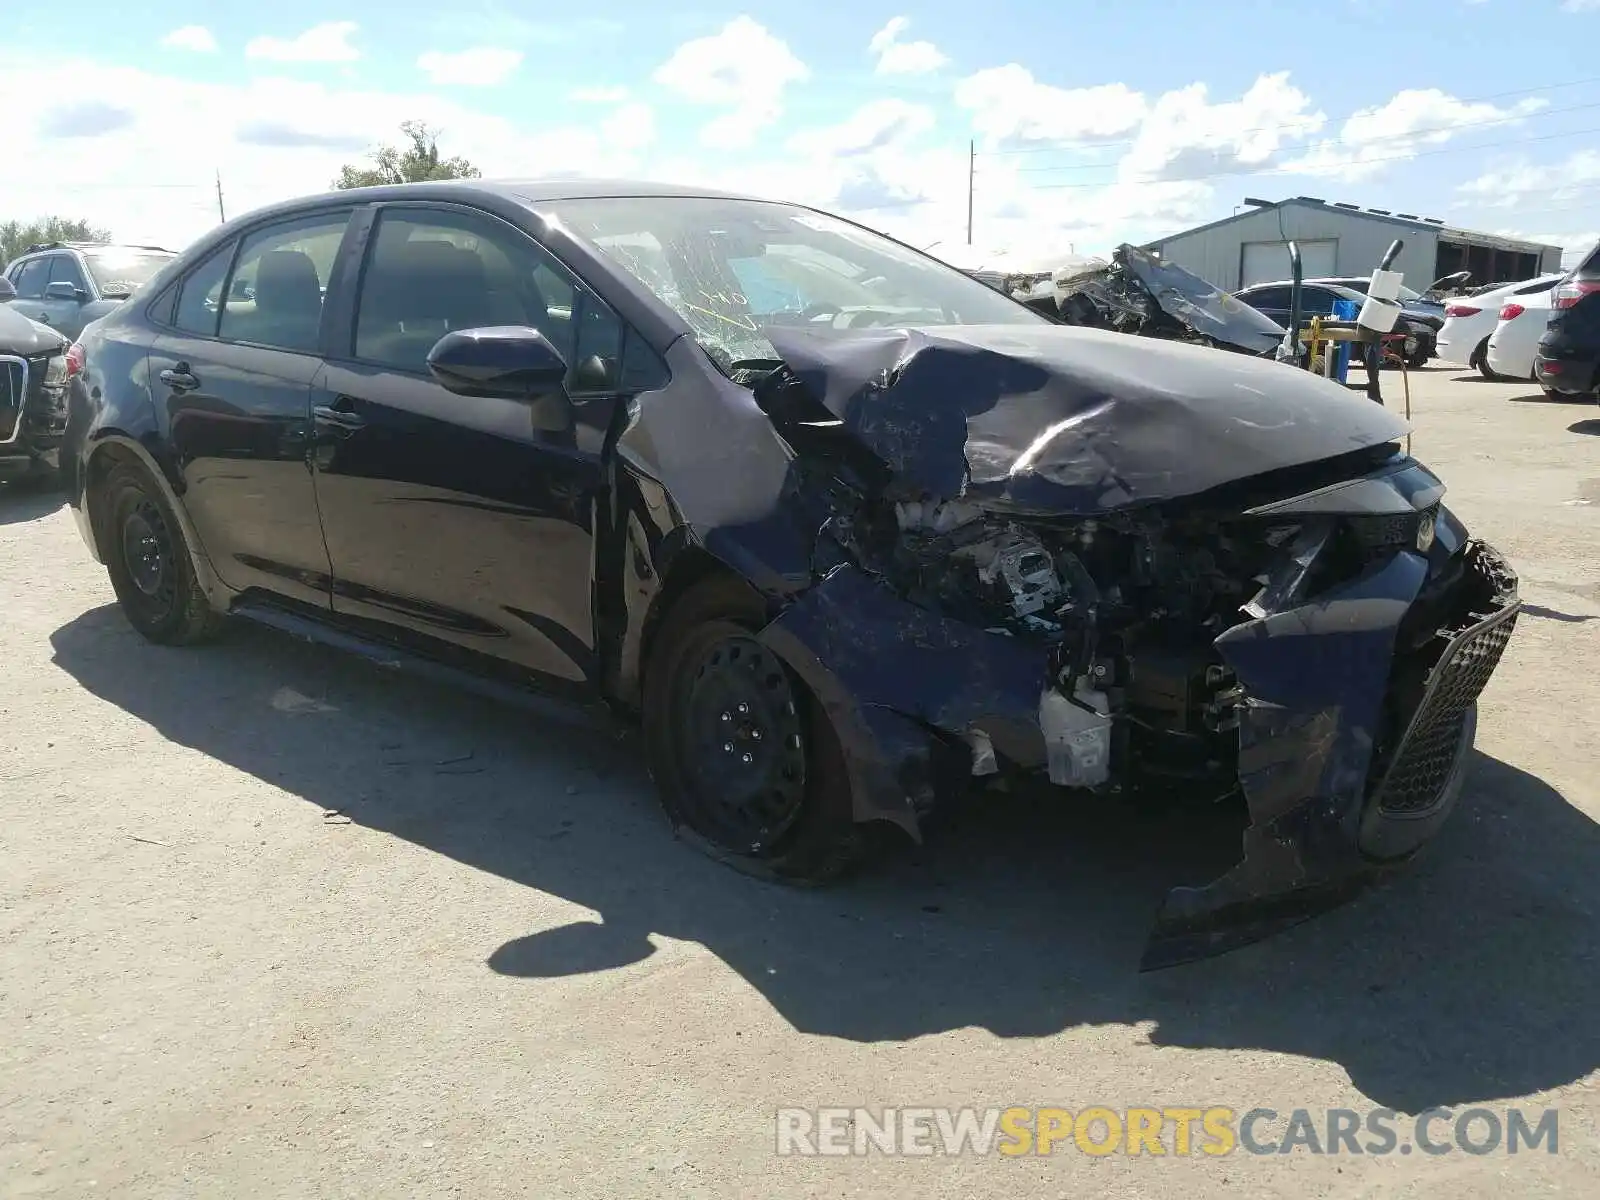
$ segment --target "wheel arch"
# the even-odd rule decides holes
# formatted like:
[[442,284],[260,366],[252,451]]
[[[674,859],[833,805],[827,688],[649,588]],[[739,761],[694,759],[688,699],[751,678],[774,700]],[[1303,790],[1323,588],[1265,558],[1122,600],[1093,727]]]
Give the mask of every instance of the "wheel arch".
[[104,563],[110,544],[110,531],[106,526],[107,519],[98,487],[118,465],[135,466],[155,485],[178,522],[196,578],[213,607],[225,611],[233,595],[217,575],[187,511],[168,473],[145,445],[126,434],[111,432],[101,435],[87,456],[83,478],[83,509],[97,558]]
[[625,652],[629,660],[623,663],[619,676],[621,699],[631,707],[637,707],[641,698],[644,675],[655,641],[666,616],[681,598],[700,583],[713,578],[723,578],[746,587],[759,599],[759,593],[736,571],[699,544],[685,538],[677,539],[677,548],[664,554],[665,565],[659,577],[659,585],[646,607],[638,629],[636,649]]

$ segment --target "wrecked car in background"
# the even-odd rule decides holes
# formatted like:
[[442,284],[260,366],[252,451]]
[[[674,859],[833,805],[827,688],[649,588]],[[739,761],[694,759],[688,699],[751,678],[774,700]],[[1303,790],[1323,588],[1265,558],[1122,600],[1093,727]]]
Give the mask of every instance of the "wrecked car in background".
[[[1449,814],[1472,746],[1477,701],[1518,613],[1515,576],[1442,506],[1443,484],[1401,449],[1404,422],[1324,379],[1237,353],[1056,324],[945,265],[857,225],[798,206],[644,184],[475,182],[358,190],[283,205],[221,227],[87,336],[73,385],[67,472],[79,524],[133,624],[154,641],[199,641],[229,612],[406,665],[414,660],[608,704],[640,718],[651,773],[674,825],[712,855],[768,877],[818,881],[848,867],[875,821],[918,835],[933,809],[992,777],[1046,780],[1070,806],[1134,801],[1147,790],[1239,802],[1249,815],[1242,863],[1213,885],[1171,892],[1144,960],[1151,967],[1216,952],[1306,915],[1415,851]],[[1143,293],[1181,308],[1153,274]],[[236,279],[256,288],[232,319]],[[1230,312],[1216,332],[1260,328]],[[287,370],[298,387],[262,390]]]
[[1067,324],[1108,329],[1150,337],[1179,340],[1257,355],[1271,355],[1284,342],[1287,330],[1253,308],[1183,268],[1163,261],[1133,245],[1119,245],[1109,264],[1099,268],[1070,264],[1057,271],[1052,286],[1060,321]]

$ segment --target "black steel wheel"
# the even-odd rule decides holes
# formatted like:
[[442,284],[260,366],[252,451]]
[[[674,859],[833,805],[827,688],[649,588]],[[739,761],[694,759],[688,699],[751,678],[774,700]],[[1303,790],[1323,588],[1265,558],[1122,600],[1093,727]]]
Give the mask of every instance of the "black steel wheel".
[[159,488],[138,465],[126,462],[113,467],[91,498],[108,572],[124,614],[139,633],[157,643],[180,644],[204,640],[218,631],[223,617],[214,611],[196,580],[190,550],[178,521]]
[[704,640],[696,649],[698,664],[687,660],[675,681],[674,732],[689,785],[685,798],[693,823],[727,847],[758,854],[788,832],[798,818],[805,801],[806,759],[805,740],[793,687],[781,662],[752,636],[741,632]]
[[643,724],[647,756],[664,806],[677,827],[706,852],[752,873],[799,882],[818,882],[839,874],[856,858],[861,844],[852,815],[850,787],[831,722],[799,679],[755,634],[765,618],[759,598],[742,582],[719,578],[694,586],[675,602],[653,640],[644,680]]

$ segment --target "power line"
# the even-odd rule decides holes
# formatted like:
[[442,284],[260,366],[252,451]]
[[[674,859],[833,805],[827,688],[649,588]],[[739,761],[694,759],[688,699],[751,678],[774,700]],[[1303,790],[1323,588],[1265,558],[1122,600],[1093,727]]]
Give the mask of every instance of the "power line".
[[[1483,127],[1510,124],[1557,115],[1600,108],[1600,101],[1541,111],[1523,115],[1511,116],[1385,135],[1364,139],[1325,139],[1309,143],[1315,147],[1346,145],[1369,145],[1388,142],[1397,142]],[[1109,163],[1089,163],[1053,166],[1016,168],[1015,173],[1022,174],[1072,171],[1103,170],[1116,165]]]
[[[1049,139],[1053,144],[983,151],[979,157],[989,157],[1049,153],[1062,153],[1089,148],[1125,146],[1134,144],[1136,137],[1109,141],[1082,142],[1071,139]],[[1511,90],[1459,99],[1459,103],[1468,104],[1600,83],[1600,76],[1524,89]],[[1235,131],[1240,134],[1276,131],[1281,126],[1265,126]],[[1347,121],[1353,117],[1374,110],[1362,109],[1335,120],[1339,122]]]

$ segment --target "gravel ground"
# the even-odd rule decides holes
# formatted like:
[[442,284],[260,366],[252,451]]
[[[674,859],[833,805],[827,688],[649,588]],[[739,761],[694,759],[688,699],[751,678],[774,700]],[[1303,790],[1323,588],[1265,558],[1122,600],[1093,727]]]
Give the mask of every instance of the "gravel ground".
[[[1140,976],[1135,969],[1147,920],[1168,884],[1211,877],[1231,860],[1239,832],[1196,814],[1160,817],[1089,806],[1004,804],[958,816],[927,845],[844,887],[794,892],[743,878],[670,839],[630,737],[508,710],[249,627],[204,650],[157,649],[130,632],[57,499],[0,492],[0,1186],[4,1196],[918,1196],[1516,1196],[1595,1194],[1600,780],[1592,748],[1600,731],[1600,410],[1439,368],[1413,375],[1417,454],[1445,476],[1458,514],[1515,560],[1530,607],[1484,700],[1477,755],[1461,808],[1432,849],[1396,882],[1268,942],[1195,966]],[[1090,1157],[778,1158],[773,1151],[776,1106],[1005,1105],[1397,1108],[1560,1106],[1560,1154]]]

